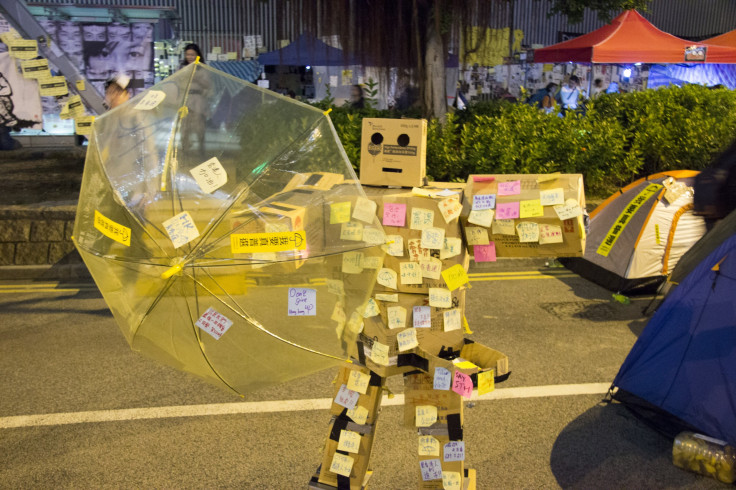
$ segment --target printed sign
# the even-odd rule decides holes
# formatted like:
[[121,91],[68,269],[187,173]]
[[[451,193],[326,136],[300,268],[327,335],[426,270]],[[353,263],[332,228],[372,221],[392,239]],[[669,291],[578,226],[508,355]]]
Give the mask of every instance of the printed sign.
[[621,234],[631,219],[647,200],[658,193],[664,186],[657,184],[650,184],[637,195],[622,212],[605,237],[597,250],[598,255],[607,256]]
[[105,236],[113,240],[126,246],[130,246],[131,234],[131,229],[117,223],[102,215],[99,211],[95,210],[94,219],[94,227]]
[[83,135],[87,136],[92,134],[92,130],[95,116],[89,115],[87,116],[79,116],[74,120],[75,124],[75,133],[79,135]]
[[51,77],[48,61],[47,59],[33,59],[29,60],[26,60],[21,63],[21,66],[23,77],[30,79],[39,79]]
[[[306,232],[301,231],[295,231],[272,233],[231,234],[231,249],[232,253],[260,253],[277,252],[299,250],[306,250]],[[345,255],[342,260],[345,261]]]
[[219,313],[211,307],[209,307],[196,322],[195,325],[209,334],[218,341],[232,325],[234,323],[223,315]]

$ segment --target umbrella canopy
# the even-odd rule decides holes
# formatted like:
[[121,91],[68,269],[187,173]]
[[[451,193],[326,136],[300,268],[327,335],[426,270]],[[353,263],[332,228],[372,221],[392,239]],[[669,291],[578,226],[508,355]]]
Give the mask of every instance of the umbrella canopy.
[[[74,232],[74,242],[132,349],[240,393],[301,376],[341,362],[362,326],[362,315],[383,256],[384,233],[359,184],[326,113],[197,63],[191,65],[95,120],[88,150]],[[328,223],[342,223],[343,232],[333,237],[326,233]],[[217,110],[225,99],[230,106],[226,116]],[[211,114],[220,113],[216,126]]]
[[687,62],[736,63],[736,48],[699,43],[682,39],[659,30],[634,10],[628,10],[618,16],[609,24],[584,35],[558,44],[535,50],[534,61],[540,63],[569,62],[600,63],[682,63]]

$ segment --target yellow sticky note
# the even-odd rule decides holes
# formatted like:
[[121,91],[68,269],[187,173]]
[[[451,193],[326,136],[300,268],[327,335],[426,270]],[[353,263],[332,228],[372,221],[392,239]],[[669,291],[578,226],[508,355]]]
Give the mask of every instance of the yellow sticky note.
[[439,440],[434,437],[430,435],[424,436],[419,436],[418,445],[418,454],[421,456],[440,456],[440,445]]
[[379,365],[385,366],[389,366],[389,346],[376,341],[374,341],[371,349],[371,353],[370,357],[373,362]]
[[422,275],[420,264],[417,262],[400,262],[400,281],[402,285],[418,284],[422,284],[423,280]]
[[388,268],[380,269],[376,280],[378,284],[391,289],[397,289],[397,282],[398,274],[393,270]]
[[230,52],[227,52],[227,59],[230,60],[237,60],[237,52],[232,51],[228,51]]
[[431,257],[431,251],[422,247],[421,246],[421,239],[407,239],[407,245],[408,255],[411,261],[417,262],[422,259],[425,259]]
[[430,405],[419,405],[415,407],[415,425],[418,427],[428,427],[432,425],[437,422],[438,418],[437,407]]
[[347,410],[347,416],[351,418],[356,424],[362,425],[366,423],[369,414],[368,409],[360,405],[356,405],[355,408]]
[[469,335],[473,335],[473,331],[471,330],[467,321],[467,318],[463,315],[462,321],[462,325],[465,333]]
[[532,200],[524,200],[520,201],[520,209],[519,214],[520,218],[540,217],[544,215],[544,211],[540,199],[536,199]]
[[330,224],[335,224],[346,223],[350,221],[351,213],[351,204],[350,200],[345,202],[331,203],[330,206]]
[[[368,226],[363,228],[362,235],[362,240],[368,244],[375,245],[383,245],[386,241],[386,237],[384,233],[381,229]],[[347,223],[342,225],[347,227]]]
[[113,240],[126,246],[130,246],[131,233],[131,229],[115,222],[111,220],[95,210],[94,219],[94,227],[104,235],[109,238],[113,239]]
[[80,79],[76,81],[75,84],[77,91],[81,92],[86,90],[85,80],[81,79]]
[[462,209],[462,204],[457,196],[453,196],[443,200],[438,203],[438,206],[443,217],[446,223],[449,223],[453,220],[460,216]]
[[366,269],[370,269],[377,270],[382,268],[383,264],[383,256],[365,256],[363,262],[363,267]]
[[333,457],[330,467],[329,471],[342,476],[349,477],[354,463],[354,458],[336,452]]
[[468,217],[468,222],[483,227],[488,228],[492,227],[491,226],[494,215],[494,210],[490,209],[484,209],[482,210],[471,210]]
[[402,331],[397,334],[398,350],[402,352],[413,349],[418,346],[418,341],[415,328],[409,328],[403,331]]
[[393,306],[387,308],[387,315],[388,325],[390,329],[402,329],[406,327],[407,311],[405,307],[399,306]]
[[79,135],[90,135],[92,132],[93,124],[96,116],[88,115],[90,116],[80,116],[75,118],[75,133]]
[[404,254],[404,241],[402,236],[398,235],[387,235],[386,238],[387,243],[386,248],[387,253],[392,256],[398,257],[402,257]]
[[569,219],[574,218],[582,214],[582,208],[575,199],[570,198],[566,200],[564,205],[555,205],[554,209],[560,220],[565,220]]
[[67,110],[70,115],[74,118],[78,118],[84,115],[84,111],[85,109],[80,96],[78,95],[74,95],[68,99],[67,104]]
[[379,315],[380,311],[376,302],[373,298],[369,298],[365,305],[363,309],[363,318],[370,318]]
[[432,227],[428,227],[421,231],[421,240],[420,244],[422,248],[429,249],[434,249],[439,250],[443,248],[445,235],[445,230],[441,228]]
[[364,254],[361,252],[347,252],[343,254],[342,263],[342,272],[346,274],[358,274],[363,272],[363,268]]
[[564,196],[564,188],[553,188],[555,189],[541,190],[540,193],[540,201],[543,206],[558,205],[563,205],[565,201]]
[[478,373],[478,394],[479,396],[493,391],[495,388],[495,369],[490,370],[481,372]]
[[492,233],[498,235],[516,235],[515,223],[515,219],[505,219],[501,220],[495,220],[492,225]]
[[358,197],[356,200],[352,214],[352,218],[368,223],[372,223],[378,218],[376,217],[377,203],[366,198]]
[[453,291],[457,289],[470,281],[465,270],[461,264],[457,264],[443,271],[442,272],[442,276],[445,281],[449,290]]
[[428,209],[422,208],[412,208],[411,213],[410,228],[414,230],[424,230],[422,229],[433,227],[434,215],[434,211]]
[[433,307],[442,308],[452,308],[452,294],[450,290],[443,288],[429,288],[429,305]]
[[25,60],[21,62],[22,71],[24,78],[33,79],[38,79],[51,77],[50,68],[49,70],[48,60],[44,59],[38,59]]
[[442,478],[443,490],[461,490],[461,476],[459,472],[442,471]]
[[277,252],[297,250],[306,250],[307,245],[306,240],[306,234],[303,230],[286,232],[272,233],[231,234],[231,249],[232,253],[260,253]]
[[337,450],[342,451],[353,453],[358,453],[360,448],[361,435],[357,432],[346,430],[341,430],[340,433],[338,445]]
[[9,55],[15,58],[23,60],[29,60],[38,56],[38,48],[37,41],[32,39],[31,40],[23,39],[14,39],[8,43],[8,49]]
[[517,233],[519,237],[519,241],[522,243],[528,243],[539,242],[539,227],[537,223],[533,222],[522,222],[517,225]]
[[356,241],[363,241],[363,233],[364,229],[362,224],[358,222],[354,222],[346,222],[341,224],[341,231],[340,238],[341,240]]
[[459,359],[460,358],[453,360],[453,365],[459,369],[463,369],[467,370],[472,369],[479,369],[479,367],[470,361]]
[[420,266],[422,273],[422,277],[428,279],[439,280],[441,276],[442,266],[442,261],[433,256],[428,259],[420,259]]
[[539,225],[539,244],[544,244],[563,243],[563,236],[561,226],[553,225]]
[[459,238],[445,237],[443,248],[440,251],[440,260],[444,260],[448,258],[451,258],[460,254],[462,250],[462,240],[463,239]]
[[39,79],[39,94],[42,96],[62,96],[68,94],[68,89],[66,81],[63,76],[52,76],[47,78]]
[[350,390],[358,392],[362,394],[366,394],[370,381],[371,377],[370,375],[356,370],[352,370],[348,376],[347,387]]
[[466,238],[468,245],[489,245],[489,239],[487,229],[480,227],[466,227],[465,232]]
[[462,328],[462,315],[459,309],[456,308],[443,312],[444,328],[443,330],[446,332],[450,331],[459,330]]

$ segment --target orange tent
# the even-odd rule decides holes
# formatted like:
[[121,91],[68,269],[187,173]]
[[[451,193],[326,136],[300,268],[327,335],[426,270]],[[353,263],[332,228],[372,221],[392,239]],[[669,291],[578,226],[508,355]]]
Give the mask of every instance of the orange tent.
[[534,61],[540,63],[567,62],[603,63],[655,63],[659,64],[672,63],[736,63],[736,48],[695,42],[682,39],[659,30],[634,10],[628,10],[616,17],[611,23],[596,30],[571,40],[535,50]]
[[703,41],[709,44],[723,46],[736,47],[736,30],[732,30],[723,34],[707,39]]

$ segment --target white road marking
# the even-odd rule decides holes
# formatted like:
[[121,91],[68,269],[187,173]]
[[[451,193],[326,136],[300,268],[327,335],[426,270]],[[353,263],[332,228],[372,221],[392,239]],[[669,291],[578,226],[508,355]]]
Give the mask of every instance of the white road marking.
[[[176,406],[62,413],[0,417],[0,429],[91,423],[186,417],[302,411],[317,410],[329,410],[332,401],[330,398],[314,399],[288,400]],[[608,391],[611,383],[589,383],[585,384],[554,385],[510,388],[502,388],[479,397],[475,391],[470,401],[485,401],[541,397],[604,394]],[[382,406],[395,406],[404,404],[404,396],[400,393],[392,398],[383,397]]]

